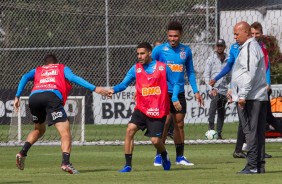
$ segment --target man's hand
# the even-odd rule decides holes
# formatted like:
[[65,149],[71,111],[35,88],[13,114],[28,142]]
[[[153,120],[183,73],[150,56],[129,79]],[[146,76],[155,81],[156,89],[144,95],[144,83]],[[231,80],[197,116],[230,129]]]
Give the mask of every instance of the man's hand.
[[113,93],[114,95],[114,91],[115,90],[111,89],[106,90],[108,91],[108,95],[106,95],[110,98],[112,98]]
[[135,92],[132,98],[132,100],[133,98],[135,102],[137,100],[137,96]]
[[231,93],[232,95],[232,91],[233,90],[229,89],[226,95],[229,103],[232,103],[233,102],[232,97]]
[[105,89],[102,87],[96,87],[94,92],[95,92],[101,95],[105,96],[109,96],[109,91]]
[[212,96],[216,96],[218,93],[217,89],[212,89],[210,92],[211,97]]
[[201,107],[205,106],[204,105],[204,102],[200,94],[198,93],[200,92],[196,93],[195,92],[195,97]]
[[216,82],[216,80],[212,79],[211,79],[209,83],[210,86],[214,87],[214,86]]
[[239,99],[238,104],[241,109],[243,109],[246,103],[245,99]]
[[18,97],[15,97],[14,102],[14,108],[17,113],[19,110],[20,105],[20,101]]
[[177,111],[181,111],[182,109],[182,107],[179,101],[175,101],[177,102],[173,102],[173,104],[175,108]]
[[268,85],[266,86],[267,92],[269,92],[270,88],[271,90],[270,85]]

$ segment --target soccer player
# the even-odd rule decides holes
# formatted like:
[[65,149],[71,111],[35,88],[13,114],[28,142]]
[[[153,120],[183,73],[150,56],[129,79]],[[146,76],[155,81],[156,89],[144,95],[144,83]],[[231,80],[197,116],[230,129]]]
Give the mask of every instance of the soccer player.
[[29,99],[29,106],[32,116],[34,124],[34,130],[30,132],[22,148],[18,154],[16,154],[16,165],[20,170],[24,170],[25,159],[30,148],[45,132],[46,128],[45,121],[47,115],[48,126],[54,125],[60,134],[61,140],[62,160],[61,169],[71,174],[78,174],[79,172],[74,168],[70,162],[71,142],[70,125],[65,111],[63,107],[66,101],[71,88],[69,81],[77,84],[97,93],[107,96],[108,95],[108,91],[100,87],[96,87],[73,73],[70,68],[62,64],[60,64],[55,55],[49,54],[44,57],[44,63],[43,65],[29,71],[28,73],[24,74],[19,83],[14,103],[15,110],[18,111],[20,106],[20,97],[24,88],[29,80],[34,82],[33,87]]
[[227,102],[227,100],[226,96],[228,88],[228,84],[230,83],[230,76],[224,77],[220,82],[216,83],[216,86],[212,87],[209,84],[210,79],[216,76],[226,64],[227,59],[227,55],[224,51],[226,47],[225,41],[223,39],[219,39],[216,44],[215,50],[207,60],[204,73],[204,78],[211,100],[210,104],[208,121],[209,123],[209,130],[214,130],[214,124],[216,113],[217,111],[217,127],[218,139],[223,139],[222,136],[222,130],[224,122],[225,116],[225,106]]
[[120,172],[130,172],[132,169],[132,156],[134,144],[134,136],[137,131],[141,129],[143,131],[147,129],[145,136],[150,137],[152,143],[161,155],[163,161],[162,164],[164,170],[169,170],[171,165],[167,152],[161,138],[167,113],[169,113],[170,103],[169,105],[168,87],[167,82],[171,83],[173,87],[172,101],[175,108],[178,112],[182,108],[177,96],[180,85],[174,82],[172,72],[168,66],[151,58],[152,48],[150,44],[144,41],[137,46],[137,51],[138,63],[131,67],[131,68],[126,75],[123,81],[108,91],[112,94],[123,91],[132,82],[136,79],[136,106],[129,123],[127,127],[124,146],[124,150],[126,163],[124,167]]
[[234,64],[232,72],[232,79],[231,83],[232,91],[232,100],[236,102],[238,114],[240,120],[239,124],[242,126],[244,135],[248,146],[247,159],[247,165],[237,174],[250,174],[265,173],[265,161],[264,157],[265,151],[265,137],[264,135],[265,131],[266,113],[267,97],[265,65],[264,60],[264,55],[260,46],[256,40],[251,36],[251,26],[246,22],[238,22],[234,27],[234,38],[240,46],[240,51]]
[[[195,74],[192,57],[192,53],[190,48],[180,43],[183,31],[182,24],[176,21],[173,21],[168,24],[167,31],[167,36],[168,42],[162,44],[154,48],[152,55],[153,60],[157,60],[163,62],[168,65],[172,69],[174,81],[180,83],[181,87],[178,96],[180,102],[182,107],[182,111],[177,111],[174,107],[171,101],[171,107],[170,112],[174,122],[174,141],[176,149],[176,164],[189,166],[194,164],[187,160],[184,154],[184,141],[185,137],[184,130],[184,119],[186,112],[186,102],[184,90],[185,79],[184,75],[186,70],[189,81],[191,85],[196,98],[200,105],[203,105],[203,101],[197,87]],[[160,154],[158,153],[155,158],[154,165],[159,166],[162,162]],[[173,91],[173,86],[169,83],[168,88],[169,95],[171,96]]]

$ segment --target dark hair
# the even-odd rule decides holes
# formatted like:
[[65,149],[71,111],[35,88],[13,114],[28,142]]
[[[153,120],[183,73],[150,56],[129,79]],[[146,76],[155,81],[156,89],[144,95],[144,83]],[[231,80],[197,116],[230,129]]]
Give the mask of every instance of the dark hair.
[[140,48],[144,48],[148,51],[152,51],[152,47],[150,43],[146,42],[141,42],[143,43],[138,44],[137,49]]
[[58,62],[58,61],[55,55],[53,54],[49,54],[45,55],[45,56],[43,60],[44,60],[44,65],[53,64],[59,63]]
[[153,44],[154,47],[161,44],[163,43],[159,40],[156,40]]
[[167,27],[167,30],[175,30],[180,31],[181,34],[183,30],[182,25],[180,22],[176,21],[172,21],[170,22],[169,23]]
[[257,30],[260,30],[261,33],[263,33],[263,29],[261,24],[258,22],[253,22],[255,23],[251,24],[251,28],[253,28]]

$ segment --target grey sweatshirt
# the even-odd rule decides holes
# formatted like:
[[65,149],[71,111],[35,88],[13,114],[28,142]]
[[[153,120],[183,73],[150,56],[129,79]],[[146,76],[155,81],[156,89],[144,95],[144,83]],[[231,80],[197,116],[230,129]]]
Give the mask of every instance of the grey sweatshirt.
[[267,87],[266,78],[265,65],[264,60],[264,56],[261,48],[257,41],[253,38],[249,38],[244,44],[240,46],[240,52],[237,58],[233,67],[232,74],[231,86],[232,92],[232,100],[237,102],[240,99],[250,100],[265,101],[268,99],[266,85]]
[[[211,56],[207,59],[205,69],[203,76],[204,76],[204,80],[206,84],[207,88],[208,91],[212,90],[212,88],[209,84],[209,81],[219,74],[226,64],[228,58],[226,54],[225,55],[225,59],[222,63],[218,56],[216,52],[213,52]],[[218,90],[218,93],[223,94],[221,95],[226,95],[229,86],[231,76],[228,74],[215,83],[214,88]]]

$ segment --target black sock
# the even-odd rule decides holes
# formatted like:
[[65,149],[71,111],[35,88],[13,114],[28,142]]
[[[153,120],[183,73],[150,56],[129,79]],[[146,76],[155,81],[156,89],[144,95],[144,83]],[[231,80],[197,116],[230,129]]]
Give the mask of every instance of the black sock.
[[125,154],[126,164],[126,166],[132,166],[132,154]]
[[163,160],[164,158],[166,161],[167,157],[167,151],[166,150],[160,153]]
[[21,149],[20,153],[22,156],[27,156],[27,153],[30,148],[32,145],[31,143],[27,142],[25,142],[23,148],[22,146],[22,151]]
[[183,156],[184,154],[184,143],[180,143],[182,144],[175,144],[176,152],[176,156],[179,157]]
[[64,152],[62,154],[62,164],[66,165],[70,164],[70,160],[69,162],[70,158],[70,153]]

